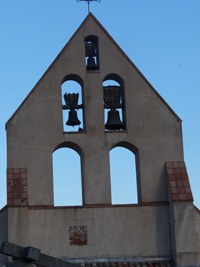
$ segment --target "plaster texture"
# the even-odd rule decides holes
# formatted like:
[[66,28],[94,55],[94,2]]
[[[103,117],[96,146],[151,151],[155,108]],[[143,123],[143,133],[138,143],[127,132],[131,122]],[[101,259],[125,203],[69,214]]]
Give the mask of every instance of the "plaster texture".
[[196,241],[197,249],[197,261],[199,266],[200,264],[200,212],[196,207],[194,210],[194,214],[195,230]]
[[[87,208],[80,207],[72,208],[39,209],[37,210],[25,208],[9,208],[9,242],[24,246],[32,246],[41,249],[42,253],[60,258],[98,258],[121,257],[147,256],[158,257],[164,256],[169,257],[170,253],[170,236],[168,206],[155,206],[133,207],[121,207]],[[88,242],[86,246],[78,246],[70,245],[69,234],[69,228],[74,226],[86,226]],[[21,223],[22,212],[25,219]],[[24,236],[28,237],[23,239]]]
[[[81,158],[83,191],[83,204],[111,203],[111,199],[109,159],[109,150],[118,145],[124,146],[136,153],[137,167],[139,202],[167,201],[167,194],[166,179],[164,171],[164,163],[169,160],[174,161],[183,161],[181,122],[178,118],[144,78],[107,33],[98,23],[93,16],[89,15],[52,65],[37,84],[12,118],[7,122],[8,158],[8,168],[28,168],[28,185],[29,205],[53,205],[53,190],[52,153],[56,148],[65,146],[73,148],[79,152]],[[105,132],[104,124],[103,81],[107,76],[112,74],[122,80],[124,85],[127,131],[119,131]],[[63,80],[71,79],[72,77],[78,80],[82,85],[84,96],[85,131],[77,134],[63,132],[63,125],[61,91],[61,84]],[[85,61],[84,38],[89,35],[97,35],[99,40],[100,71],[86,71]]]
[[[9,210],[5,209],[0,212],[0,242],[4,241],[8,241],[8,211]],[[2,254],[0,254],[0,265],[2,262],[2,264],[7,262],[8,258],[8,257]]]
[[176,201],[173,205],[174,212],[175,230],[176,253],[177,260],[176,258],[177,265],[196,265],[198,264],[197,259],[197,255],[196,236],[195,232],[194,211],[194,207],[192,202],[182,202],[176,203]]
[[[193,201],[174,201],[172,197],[173,192],[169,184],[170,180],[168,180],[168,185],[169,207],[170,226],[171,236],[171,248],[172,258],[175,265],[182,266],[186,266],[193,265],[195,266],[200,264],[199,259],[199,255],[200,249],[199,245],[200,239],[199,229],[200,217],[200,213],[198,213],[193,204]],[[178,186],[178,191],[180,188]]]
[[[168,179],[165,167],[165,162],[183,162],[183,150],[181,120],[155,90],[91,13],[90,13],[76,32],[24,101],[6,124],[7,134],[7,168],[11,170],[17,168],[27,170],[27,190],[28,201],[25,207],[8,205],[7,215],[1,215],[4,221],[4,226],[8,241],[23,246],[29,246],[38,247],[44,253],[61,258],[92,258],[129,257],[171,257],[175,263],[182,266],[199,264],[200,238],[196,233],[199,229],[199,219],[194,212],[192,202],[173,202],[169,193]],[[83,199],[83,207],[72,207],[54,208],[52,160],[52,153],[62,147],[68,147],[74,149],[81,157],[81,167]],[[109,157],[109,151],[117,146],[121,146],[127,148],[135,154],[136,158],[138,201],[140,205],[132,206],[120,206],[116,207],[111,205],[111,191]],[[84,105],[84,129],[80,132],[64,132],[63,127],[62,92],[61,87],[62,83],[72,79],[81,85]],[[123,86],[125,107],[124,112],[126,125],[126,129],[122,131],[105,131],[104,119],[103,82],[108,79],[114,79]],[[84,38],[91,35],[98,37],[99,51],[99,71],[87,71],[85,63],[85,47]],[[70,227],[77,227],[85,229],[85,237],[87,232],[87,245],[82,246],[70,245],[68,233]],[[5,238],[2,234],[1,240]]]

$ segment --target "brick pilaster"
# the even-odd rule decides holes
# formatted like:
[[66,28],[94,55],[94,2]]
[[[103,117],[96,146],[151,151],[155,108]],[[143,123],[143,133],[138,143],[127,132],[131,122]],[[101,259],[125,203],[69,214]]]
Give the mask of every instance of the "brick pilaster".
[[27,169],[25,168],[8,168],[7,171],[7,206],[28,206],[28,188],[27,173]]
[[166,168],[168,176],[169,186],[173,202],[182,201],[193,201],[193,197],[187,173],[186,167],[184,162],[167,162],[166,164]]

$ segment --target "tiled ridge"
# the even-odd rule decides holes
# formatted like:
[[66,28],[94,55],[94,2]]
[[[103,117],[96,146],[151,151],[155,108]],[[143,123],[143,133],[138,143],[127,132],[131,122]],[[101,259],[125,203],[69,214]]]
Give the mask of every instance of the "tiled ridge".
[[7,206],[28,206],[28,188],[27,173],[27,169],[25,168],[8,168],[7,171]]
[[147,261],[149,262],[103,262],[87,263],[83,263],[75,264],[79,267],[172,267],[171,262],[169,261],[157,261],[153,262]]
[[169,185],[173,202],[184,201],[193,201],[193,197],[187,173],[186,167],[184,162],[166,162],[166,168],[168,177]]

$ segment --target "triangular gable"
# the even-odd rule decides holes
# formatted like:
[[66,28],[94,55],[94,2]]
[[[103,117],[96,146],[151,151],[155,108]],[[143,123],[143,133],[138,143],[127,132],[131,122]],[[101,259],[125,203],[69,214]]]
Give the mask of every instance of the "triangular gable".
[[26,101],[27,101],[30,96],[35,90],[37,87],[42,81],[47,74],[52,68],[56,62],[57,62],[64,52],[68,47],[70,43],[78,33],[80,30],[82,28],[89,18],[92,18],[101,29],[107,36],[111,41],[117,48],[120,52],[126,59],[141,77],[149,86],[152,90],[160,99],[163,103],[169,110],[174,116],[177,120],[177,121],[181,122],[182,121],[179,117],[167,103],[155,89],[151,84],[144,76],[136,66],[125,53],[119,46],[111,36],[102,25],[96,18],[92,13],[89,13],[85,19],[81,24],[79,27],[58,55],[36,84],[18,108],[6,123],[6,128],[7,126],[7,125],[15,116],[21,108]]

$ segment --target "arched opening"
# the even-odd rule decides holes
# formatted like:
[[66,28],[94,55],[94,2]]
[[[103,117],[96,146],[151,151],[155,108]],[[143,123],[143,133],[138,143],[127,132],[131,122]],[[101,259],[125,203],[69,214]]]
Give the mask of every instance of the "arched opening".
[[108,130],[126,130],[125,107],[124,87],[124,83],[122,79],[118,75],[114,74],[110,74],[105,78],[103,83],[104,97],[104,119],[105,129]]
[[110,166],[111,188],[111,203],[114,204],[133,204],[138,203],[137,177],[136,176],[136,161],[135,156],[133,152],[126,148],[117,146],[110,151]]
[[75,76],[77,75],[72,75],[67,77],[63,80],[62,87],[62,96],[63,118],[63,128],[65,132],[74,131],[80,131],[84,130],[84,121],[83,100],[83,84],[80,78],[81,77]]
[[54,194],[54,206],[74,206],[83,204],[82,195],[82,189],[81,170],[80,157],[78,153],[73,149],[67,147],[63,147],[56,150],[53,154],[53,172]]
[[86,69],[90,71],[99,70],[99,52],[98,41],[98,37],[93,35],[91,35],[86,37],[85,36],[84,42],[85,40],[85,51],[86,65]]

